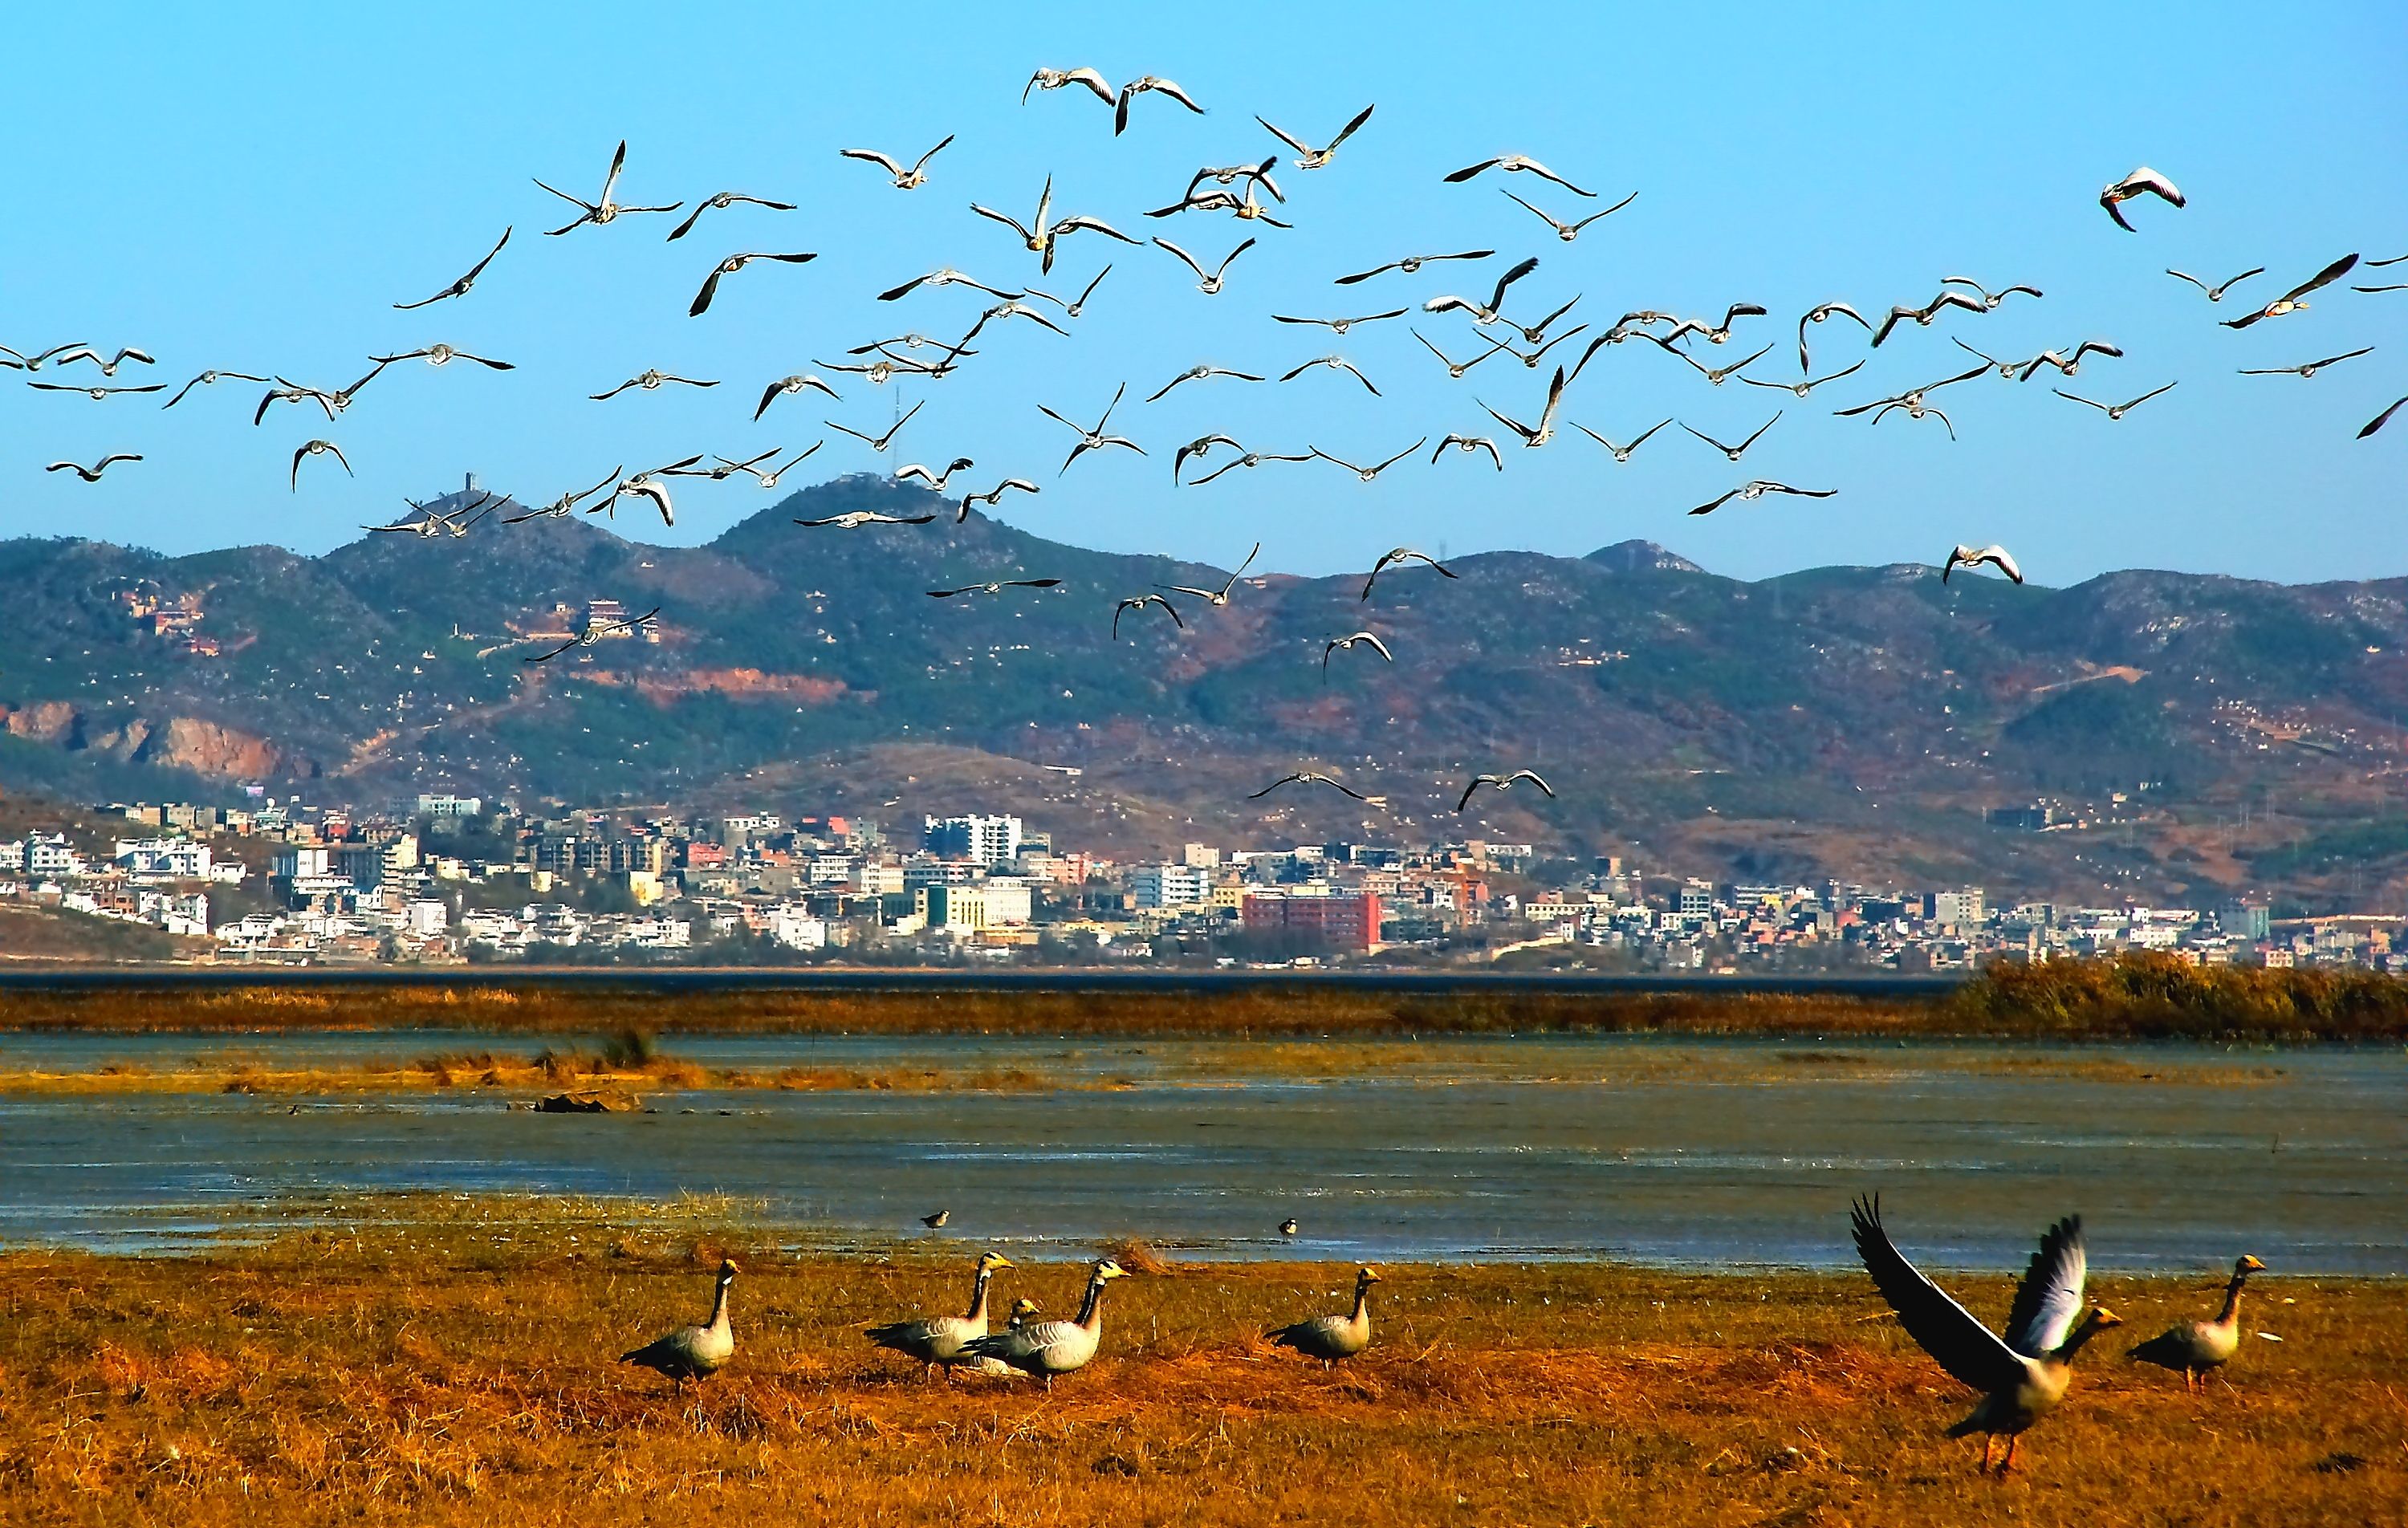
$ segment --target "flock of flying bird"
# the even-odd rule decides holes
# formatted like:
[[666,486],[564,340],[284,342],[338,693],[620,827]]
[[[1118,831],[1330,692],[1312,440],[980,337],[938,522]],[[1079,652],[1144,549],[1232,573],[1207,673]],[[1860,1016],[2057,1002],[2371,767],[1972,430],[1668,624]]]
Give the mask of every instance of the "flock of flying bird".
[[[1993,1332],[1912,1264],[1888,1237],[1876,1197],[1857,1200],[1851,1212],[1851,1234],[1862,1264],[1904,1330],[1943,1370],[1981,1396],[1971,1411],[1946,1431],[1949,1437],[1983,1435],[1982,1472],[1990,1470],[1998,1438],[2008,1440],[1995,1469],[2003,1478],[2014,1462],[2022,1435],[2060,1403],[2069,1390],[2073,1360],[2100,1333],[2123,1323],[2112,1310],[2086,1306],[2086,1250],[2081,1219],[2069,1216],[2047,1229],[2019,1284],[2001,1334]],[[1105,1287],[1127,1272],[1110,1256],[1091,1264],[1079,1313],[1074,1319],[1032,1322],[1036,1302],[1019,1298],[1003,1331],[990,1330],[990,1282],[1013,1262],[990,1250],[975,1260],[968,1307],[962,1315],[916,1316],[867,1328],[868,1341],[915,1361],[950,1382],[956,1367],[1000,1378],[1040,1378],[1050,1393],[1055,1378],[1085,1367],[1101,1349]],[[2239,1305],[2245,1283],[2266,1265],[2253,1255],[2237,1259],[2215,1317],[2179,1323],[2127,1350],[2128,1359],[2183,1374],[2186,1392],[2230,1362],[2240,1349]],[[728,1295],[738,1267],[725,1259],[718,1270],[712,1308],[704,1322],[677,1328],[621,1357],[671,1379],[673,1391],[719,1372],[736,1354]],[[1367,1264],[1357,1269],[1351,1309],[1265,1329],[1261,1339],[1331,1366],[1365,1353],[1372,1342],[1369,1292],[1382,1275]],[[942,1209],[921,1220],[932,1231],[945,1226],[951,1215]],[[1283,1237],[1293,1238],[1299,1228],[1292,1217],[1278,1227]]]
[[[1967,323],[2044,294],[2028,282],[1992,289],[1970,276],[1944,276],[1928,301],[1893,304],[1876,319],[1845,301],[1818,302],[1795,320],[1796,378],[1744,375],[1777,348],[1769,338],[1727,364],[1706,361],[1769,310],[1757,302],[1730,302],[1717,318],[1635,308],[1600,329],[1570,319],[1579,293],[1535,317],[1517,301],[1541,260],[1526,254],[1469,295],[1445,292],[1345,315],[1272,313],[1274,323],[1340,336],[1398,320],[1456,381],[1500,354],[1535,372],[1562,346],[1539,407],[1526,418],[1474,400],[1495,433],[1443,432],[1429,453],[1432,466],[1455,451],[1504,471],[1508,451],[1548,446],[1564,421],[1622,463],[1670,423],[1738,464],[1784,420],[1784,408],[1732,443],[1668,416],[1622,443],[1560,415],[1584,371],[1611,348],[1636,343],[1720,388],[1730,380],[1803,399],[1858,372],[1896,335],[1958,314]],[[1069,248],[1154,245],[1182,264],[1208,299],[1229,292],[1234,264],[1271,231],[1291,228],[1281,150],[1298,173],[1323,171],[1374,116],[1367,105],[1322,145],[1254,118],[1280,147],[1260,159],[1197,168],[1178,196],[1141,216],[1206,226],[1223,214],[1250,231],[1225,257],[1208,262],[1161,236],[1142,240],[1096,214],[1060,212],[1049,174],[1026,220],[973,200],[970,216],[1007,230],[1046,282]],[[751,416],[756,422],[782,399],[811,392],[844,401],[824,372],[880,386],[910,378],[931,386],[958,372],[1008,326],[1068,337],[1113,266],[1107,263],[1070,295],[1024,281],[992,285],[945,265],[877,293],[880,304],[955,287],[984,299],[956,340],[912,332],[865,343],[765,385]],[[534,509],[491,493],[447,507],[411,502],[412,519],[365,528],[375,533],[457,539],[500,510],[499,524],[614,511],[620,500],[646,502],[674,524],[673,479],[749,478],[767,490],[827,443],[787,455],[781,447],[738,459],[696,453],[629,475],[623,465]],[[2026,383],[2046,372],[2057,395],[2116,421],[2177,386],[2172,379],[2117,402],[2062,388],[2096,358],[2123,359],[2120,346],[2094,337],[2023,359],[2000,358],[1952,336],[1975,365],[1831,411],[1839,419],[1935,421],[1955,439],[1955,421],[1935,395],[1986,375]],[[315,407],[331,425],[387,367],[416,360],[439,368],[457,361],[504,373],[514,364],[437,343],[370,357],[370,369],[346,387],[325,390],[276,374],[205,369],[174,392],[165,408],[222,381],[262,384],[254,427],[277,406]],[[1172,484],[1194,489],[1269,464],[1329,463],[1368,484],[1430,447],[1430,434],[1367,464],[1318,448],[1268,451],[1214,431],[1175,447]],[[59,377],[88,364],[102,380],[30,380],[31,388],[102,399],[166,391],[166,383],[115,383],[122,367],[155,365],[147,350],[74,343],[28,352],[0,347],[0,366]],[[1021,100],[1060,91],[1107,107],[1118,137],[1149,95],[1201,117],[1207,109],[1175,81],[1149,74],[1115,87],[1096,68],[1037,69]],[[616,199],[629,154],[621,141],[592,200],[538,179],[535,185],[576,210],[549,238],[686,208],[683,200],[624,205]],[[953,481],[977,464],[964,455],[943,464],[906,464],[891,476],[952,502],[953,524],[1013,493],[1042,493],[1030,476],[1006,476],[982,490]],[[1037,402],[1035,412],[1069,434],[1057,478],[1090,455],[1149,450],[1113,422],[1129,389],[1124,378],[1092,420]],[[1542,193],[1600,202],[1599,194],[1528,155],[1504,152],[1440,176],[1443,185],[1525,179]],[[1208,610],[1228,605],[1253,555],[1220,588],[1161,586],[1118,598],[1110,617],[1113,641],[1124,618],[1154,610],[1183,630],[1181,598]],[[1395,284],[1434,267],[1470,270],[1498,251],[1469,249],[1407,255],[1332,278],[1336,288]],[[2179,209],[2186,198],[2168,178],[2143,165],[2102,189],[2099,203],[2119,228],[2137,233],[2126,207],[2144,197]],[[2237,331],[2307,309],[2311,296],[2360,266],[2350,253],[2224,326]],[[736,251],[712,264],[687,310],[708,312],[727,279],[757,265],[799,266],[819,258],[816,250]],[[839,157],[876,167],[899,193],[924,192],[953,134],[908,162],[877,149],[845,148]],[[1774,496],[1825,501],[1840,491],[1754,476],[1688,511],[1698,516]],[[666,236],[673,243],[694,235],[708,211],[795,212],[801,203],[724,190],[699,199]],[[1809,332],[1837,318],[1862,331],[1869,354],[1817,377]],[[1270,375],[1200,362],[1182,368],[1145,398],[1151,406],[1187,385],[1272,384]],[[1569,221],[1502,186],[1501,193],[1565,244],[1635,201],[1635,193]],[[711,390],[722,382],[651,367],[589,396],[597,404],[672,388]],[[859,510],[795,521],[813,531],[927,525],[940,517],[935,508],[914,513]],[[1454,579],[1444,563],[1412,547],[1395,547],[1374,560],[1359,601],[1413,567]],[[508,227],[466,272],[429,296],[391,306],[407,312],[466,297],[511,241]],[[1060,578],[993,578],[926,592],[934,599],[966,600],[1058,588]],[[1990,566],[2020,584],[2023,570],[2003,545],[1956,545],[1941,573]],[[924,395],[876,434],[828,419],[824,425],[882,457],[927,405]],[[1278,385],[1324,372],[1341,374],[1376,398],[1383,391],[1350,357],[1333,351],[1281,371]],[[536,664],[659,619],[658,608],[635,619],[600,622],[523,661]],[[1320,664],[1361,649],[1393,664],[1391,642],[1368,627],[1324,642]],[[2308,377],[2372,351],[2364,346],[2295,365],[2239,367],[2243,375]],[[317,457],[353,471],[337,442],[319,436],[292,450],[287,486]],[[1380,802],[1320,770],[1300,766],[1249,799],[1290,786],[1327,786],[1363,802]],[[1523,769],[1471,778],[1455,808],[1465,810],[1476,791],[1526,781],[1552,797],[1549,782]],[[2214,305],[2265,271],[2258,267],[2215,282],[2170,268]],[[120,450],[91,464],[51,463],[89,483],[143,455]],[[1414,312],[1460,326],[1433,338],[1410,320]],[[2408,401],[2401,397],[2358,431],[2372,436]],[[2408,282],[2356,286],[2364,293],[2408,291]],[[2363,263],[2369,269],[2408,262],[2404,255]]]

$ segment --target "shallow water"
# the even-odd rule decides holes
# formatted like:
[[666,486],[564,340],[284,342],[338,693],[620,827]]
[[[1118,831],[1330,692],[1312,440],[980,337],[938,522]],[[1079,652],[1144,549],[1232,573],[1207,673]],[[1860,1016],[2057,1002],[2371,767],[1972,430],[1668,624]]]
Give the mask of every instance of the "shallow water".
[[[0,1094],[0,1241],[140,1250],[287,1225],[293,1207],[360,1192],[550,1192],[664,1200],[690,1191],[754,1201],[811,1246],[884,1243],[940,1205],[953,1210],[947,1235],[1076,1249],[1127,1233],[1191,1252],[1398,1260],[1604,1257],[1670,1265],[1842,1265],[1848,1197],[1879,1189],[1900,1243],[1932,1264],[2017,1266],[2048,1219],[2081,1211],[2101,1266],[2207,1269],[2249,1250],[2287,1272],[2408,1273],[2408,1053],[2372,1049],[2233,1053],[2207,1047],[2092,1048],[1597,1037],[1349,1043],[1333,1079],[1298,1081],[1282,1047],[982,1037],[679,1036],[667,1049],[703,1065],[1020,1066],[1064,1081],[1061,1091],[1007,1092],[660,1092],[641,1116],[535,1116],[477,1092],[292,1097],[178,1093]],[[106,1064],[329,1066],[479,1050],[525,1055],[543,1043],[523,1035],[345,1033],[238,1035],[0,1035],[0,1070],[76,1070]],[[1302,1222],[1293,1244],[1271,1229],[1287,1214]]]

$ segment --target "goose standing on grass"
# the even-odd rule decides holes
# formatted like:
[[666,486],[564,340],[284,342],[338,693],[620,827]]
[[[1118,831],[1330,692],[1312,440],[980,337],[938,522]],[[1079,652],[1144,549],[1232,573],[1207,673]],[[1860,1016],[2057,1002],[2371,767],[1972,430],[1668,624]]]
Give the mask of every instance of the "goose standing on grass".
[[1107,1257],[1094,1263],[1080,1312],[1075,1320],[1038,1322],[973,1339],[964,1349],[965,1358],[998,1361],[1020,1372],[1043,1378],[1050,1393],[1054,1376],[1081,1370],[1096,1353],[1102,1333],[1102,1299],[1106,1283],[1127,1275],[1115,1262]]
[[1276,1347],[1287,1348],[1320,1361],[1326,1371],[1337,1363],[1361,1354],[1370,1344],[1372,1333],[1368,1303],[1369,1289],[1382,1277],[1369,1265],[1358,1267],[1352,1312],[1346,1316],[1326,1315],[1265,1331],[1264,1339]]
[[[1010,1379],[1020,1378],[1020,1371],[998,1359],[984,1357],[969,1361],[974,1364],[974,1372],[988,1378]],[[1018,1332],[1027,1324],[1028,1319],[1041,1309],[1037,1301],[1024,1296],[1014,1301],[1007,1323],[1007,1332]]]
[[623,1354],[620,1361],[650,1368],[672,1380],[674,1393],[688,1380],[699,1380],[718,1372],[733,1358],[735,1347],[729,1317],[729,1291],[738,1269],[733,1260],[724,1260],[718,1271],[714,1302],[709,1319],[702,1324],[680,1327],[648,1344]]
[[2083,1313],[2086,1258],[2080,1217],[2067,1217],[2047,1230],[2017,1289],[2001,1339],[1913,1266],[1894,1247],[1882,1224],[1878,1196],[1857,1201],[1852,1209],[1852,1232],[1857,1250],[1879,1291],[1911,1337],[1949,1374],[1983,1394],[1974,1409],[1946,1432],[1952,1437],[1984,1434],[1983,1471],[1988,1471],[1995,1436],[2010,1439],[1998,1474],[2012,1468],[2021,1435],[2061,1401],[2070,1384],[2071,1361],[2097,1332],[2122,1322],[2103,1307]]
[[2251,1273],[2264,1270],[2265,1264],[2254,1256],[2245,1254],[2236,1261],[2219,1313],[2214,1320],[2182,1323],[2128,1350],[2128,1359],[2184,1373],[2186,1392],[2194,1391],[2205,1377],[2229,1361],[2239,1349],[2238,1307],[2243,1286]]
[[924,1317],[868,1328],[867,1335],[875,1345],[910,1356],[924,1364],[924,1375],[940,1370],[949,1383],[954,1364],[966,1362],[965,1349],[971,1341],[988,1335],[989,1322],[988,1305],[990,1281],[996,1270],[1014,1266],[1009,1259],[990,1250],[977,1260],[969,1306],[963,1316]]

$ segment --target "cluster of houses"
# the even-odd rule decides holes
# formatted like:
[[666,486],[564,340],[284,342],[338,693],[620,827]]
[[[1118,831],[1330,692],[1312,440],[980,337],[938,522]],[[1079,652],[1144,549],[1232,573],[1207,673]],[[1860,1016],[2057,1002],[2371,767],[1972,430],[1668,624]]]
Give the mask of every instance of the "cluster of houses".
[[1189,842],[1176,859],[1118,862],[1062,845],[1008,814],[927,818],[900,840],[864,818],[744,813],[703,820],[594,812],[538,817],[455,795],[423,795],[374,814],[260,797],[242,809],[144,805],[101,808],[143,834],[79,847],[62,831],[0,842],[0,895],[145,923],[208,943],[215,960],[258,962],[682,959],[1100,962],[1198,959],[1254,966],[1389,960],[1490,961],[1518,952],[1614,968],[1709,973],[1830,969],[1933,971],[1968,968],[2001,956],[2098,955],[2140,949],[2179,951],[2199,962],[2403,967],[2396,916],[2274,920],[2265,903],[2243,897],[2202,909],[2025,904],[1994,907],[1979,887],[1908,892],[1847,884],[1737,885],[1642,874],[1614,856],[1579,864],[1538,858],[1531,845],[1472,840],[1424,845],[1337,843],[1244,848]]

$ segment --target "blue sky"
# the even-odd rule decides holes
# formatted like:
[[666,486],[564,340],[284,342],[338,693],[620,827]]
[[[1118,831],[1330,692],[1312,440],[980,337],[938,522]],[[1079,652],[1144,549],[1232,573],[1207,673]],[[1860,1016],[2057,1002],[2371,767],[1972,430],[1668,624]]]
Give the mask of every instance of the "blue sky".
[[[0,372],[0,535],[79,534],[179,551],[264,540],[321,551],[473,470],[528,502],[677,456],[830,443],[783,487],[916,459],[976,458],[979,485],[1010,473],[1044,485],[1001,512],[1042,536],[1232,564],[1259,538],[1265,566],[1311,574],[1360,567],[1393,544],[1574,552],[1641,536],[1742,577],[1831,563],[1934,561],[1954,541],[2005,541],[2046,584],[2137,564],[2298,580],[2408,574],[2408,420],[2362,443],[2354,431],[2408,387],[2408,295],[2325,291],[2308,312],[2237,333],[2215,324],[2345,252],[2408,254],[2408,22],[2395,5],[2332,5],[2270,21],[2259,7],[2034,7],[1959,21],[1933,8],[1448,7],[711,7],[707,13],[609,5],[146,10],[13,7],[0,36],[22,79],[52,79],[0,121],[9,228],[0,235],[0,344],[143,346],[171,389],[208,366],[349,383],[370,354],[443,340],[520,369],[393,367],[337,422],[284,407],[251,426],[252,385],[94,402]],[[1476,344],[1461,316],[1417,314],[1334,339],[1268,315],[1364,313],[1477,290],[1526,252],[1542,260],[1508,308],[1528,318],[1573,295],[1598,328],[1631,307],[1714,316],[1742,299],[1773,310],[1702,355],[1716,364],[1777,343],[1748,375],[1795,376],[1795,316],[1814,302],[1922,303],[1947,274],[2042,286],[2047,297],[1905,332],[1813,399],[1704,380],[1652,345],[1605,350],[1569,395],[1563,416],[1619,440],[1669,415],[1728,440],[1787,410],[1740,465],[1669,428],[1623,467],[1568,428],[1545,450],[1409,462],[1367,486],[1326,464],[1276,464],[1174,491],[1176,445],[1217,428],[1258,448],[1375,459],[1452,430],[1500,433],[1477,404],[1532,418],[1548,376],[1499,357],[1451,382],[1405,325],[1464,355]],[[792,397],[750,419],[767,381],[904,331],[958,335],[983,300],[958,288],[878,305],[875,292],[937,265],[1073,293],[1107,260],[1114,268],[1068,341],[1020,323],[984,336],[961,375],[926,388],[835,378],[845,402]],[[2101,336],[2128,350],[2064,385],[2110,402],[2183,383],[2118,423],[2030,385],[1979,378],[1938,395],[1957,425],[1832,419],[1829,410],[1961,370],[1952,336],[2004,357]],[[1319,139],[1371,101],[1378,114],[1324,171],[1279,171],[1293,233],[1202,214],[1148,221],[1200,164],[1256,160],[1277,148],[1253,114]],[[1263,239],[1209,298],[1168,253],[1076,236],[1051,278],[970,200],[1025,216],[1049,172],[1057,205],[1217,259],[1251,232]],[[715,211],[675,245],[664,217],[542,237],[565,209],[528,178],[591,193],[621,136],[631,142],[621,201],[693,200],[729,188],[804,204],[798,212]],[[1018,94],[1037,64],[1175,79],[1210,111],[1143,98],[1124,137],[1083,93]],[[1441,185],[1445,171],[1518,150],[1629,207],[1565,245],[1499,193],[1509,188],[1564,218],[1599,207],[1523,175]],[[704,541],[768,500],[741,480],[683,486],[674,532],[623,505],[623,532]],[[1154,407],[1138,401],[1198,361],[1271,374],[1337,350],[1384,394],[1322,369],[1289,384],[1190,383]],[[1072,436],[1033,406],[1090,417],[1127,381],[1116,425],[1147,446],[1056,470]],[[2182,184],[2191,206],[2137,205],[2129,236],[2098,209],[2098,188],[2144,161]],[[1498,260],[1336,288],[1330,278],[1410,252],[1488,246]],[[808,249],[817,263],[739,272],[700,320],[684,310],[717,256]],[[949,132],[960,136],[909,194],[838,148],[915,155]],[[1684,511],[1757,473],[1840,495]],[[898,397],[928,404],[883,459],[820,424],[883,427]],[[650,365],[723,380],[719,389],[586,398]],[[466,269],[510,224],[516,236],[467,298],[399,313]],[[2233,375],[2372,344],[2376,352],[2306,380]],[[2222,278],[2258,264],[2270,271],[2213,307],[2164,267]],[[314,460],[287,492],[292,450],[322,434],[339,442],[359,477]],[[1815,331],[1817,374],[1869,354],[1837,321]],[[140,450],[95,486],[41,465]],[[2408,281],[2408,264],[2349,278]]]

